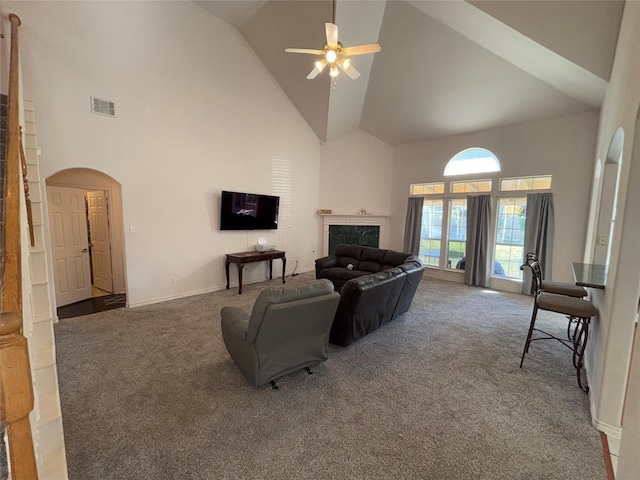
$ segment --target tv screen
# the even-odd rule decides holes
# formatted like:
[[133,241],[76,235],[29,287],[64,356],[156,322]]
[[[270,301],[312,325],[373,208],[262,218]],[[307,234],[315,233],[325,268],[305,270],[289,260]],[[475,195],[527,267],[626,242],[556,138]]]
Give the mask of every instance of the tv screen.
[[222,191],[221,202],[220,225],[220,230],[270,230],[277,229],[278,225],[279,197],[275,196],[247,193]]

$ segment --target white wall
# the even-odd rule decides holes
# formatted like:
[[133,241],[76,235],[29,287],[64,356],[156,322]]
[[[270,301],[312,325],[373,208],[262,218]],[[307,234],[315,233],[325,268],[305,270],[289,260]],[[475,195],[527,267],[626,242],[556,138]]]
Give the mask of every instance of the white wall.
[[[590,371],[592,414],[598,427],[610,435],[619,436],[622,425],[622,438],[640,438],[640,424],[622,423],[622,411],[629,369],[629,362],[640,288],[640,252],[638,248],[640,205],[640,178],[637,172],[640,157],[637,130],[637,117],[640,106],[640,59],[637,54],[640,43],[640,2],[626,2],[611,79],[602,109],[596,154],[596,158],[605,159],[614,133],[621,126],[625,133],[624,143],[620,166],[620,180],[617,199],[617,216],[611,240],[611,254],[605,291],[596,291],[592,298],[599,311],[599,317],[592,324],[592,334],[588,351]],[[620,457],[619,469],[627,472],[638,471],[638,455]],[[593,257],[595,248],[591,238],[584,256],[588,261]],[[589,222],[593,224],[598,221],[598,211],[593,211]],[[638,409],[634,403],[626,408]],[[637,393],[628,398],[636,398]]]
[[393,160],[393,147],[361,130],[358,130],[321,146],[320,153],[320,203],[322,209],[332,209],[333,213],[348,214],[355,214],[363,208],[376,215],[389,215],[391,208],[391,183]]
[[[288,252],[288,257],[300,259],[299,270],[311,269],[318,248],[319,154],[318,139],[236,29],[189,2],[3,2],[3,13],[15,12],[22,18],[21,49],[25,96],[32,99],[38,108],[42,177],[47,177],[66,168],[85,167],[102,171],[122,184],[128,297],[130,306],[220,288],[224,285],[224,253],[250,249],[260,234]],[[218,227],[219,194],[222,189],[281,195],[281,222],[278,232],[219,232]],[[90,114],[90,95],[116,102],[117,119]],[[266,279],[265,264],[252,264],[245,275],[245,283]],[[275,275],[281,262],[274,262]],[[237,276],[232,268],[232,286]]]
[[598,112],[586,112],[544,120],[514,125],[397,147],[394,157],[393,194],[393,230],[392,247],[401,248],[403,244],[403,226],[410,184],[439,181],[449,181],[453,177],[443,177],[444,169],[449,160],[460,151],[472,147],[483,147],[493,152],[500,159],[502,171],[496,174],[473,175],[455,178],[493,178],[495,195],[498,178],[544,174],[553,174],[552,186],[555,210],[555,229],[553,278],[562,281],[573,281],[571,261],[581,261],[587,225],[589,199],[598,120]]

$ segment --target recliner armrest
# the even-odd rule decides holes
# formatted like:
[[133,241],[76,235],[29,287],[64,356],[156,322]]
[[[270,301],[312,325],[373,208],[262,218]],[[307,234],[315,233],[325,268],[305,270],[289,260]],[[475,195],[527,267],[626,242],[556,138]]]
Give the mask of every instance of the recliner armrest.
[[230,307],[226,306],[221,309],[221,319],[223,324],[231,329],[231,331],[239,337],[246,340],[249,321],[249,315],[241,309],[237,307]]

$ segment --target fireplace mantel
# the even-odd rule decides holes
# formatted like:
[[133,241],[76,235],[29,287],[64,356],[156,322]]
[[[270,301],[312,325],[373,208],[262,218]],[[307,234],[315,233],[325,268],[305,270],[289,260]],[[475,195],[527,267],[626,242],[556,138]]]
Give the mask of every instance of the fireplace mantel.
[[328,255],[329,241],[329,227],[332,225],[347,225],[380,226],[380,248],[388,248],[388,233],[386,228],[389,223],[389,215],[363,214],[335,214],[320,214],[323,219],[324,234],[323,255]]

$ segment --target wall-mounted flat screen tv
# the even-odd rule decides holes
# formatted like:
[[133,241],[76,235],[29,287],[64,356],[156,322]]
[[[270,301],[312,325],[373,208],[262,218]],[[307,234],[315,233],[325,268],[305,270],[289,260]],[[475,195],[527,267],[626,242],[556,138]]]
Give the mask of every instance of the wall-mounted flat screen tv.
[[278,225],[279,200],[278,196],[236,192],[222,191],[221,201],[220,222],[220,230],[270,230],[277,229]]

